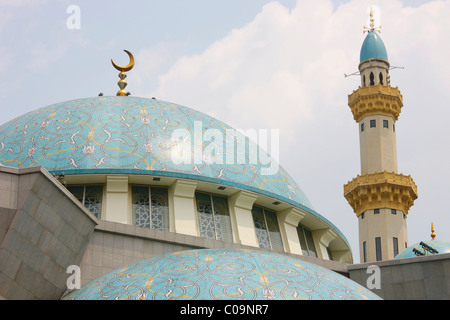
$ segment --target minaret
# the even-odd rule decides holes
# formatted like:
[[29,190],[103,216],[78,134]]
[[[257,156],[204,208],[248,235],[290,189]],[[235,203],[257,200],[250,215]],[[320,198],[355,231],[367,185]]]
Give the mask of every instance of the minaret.
[[374,27],[373,12],[371,8],[371,19],[370,28],[365,28],[368,33],[361,48],[359,69],[361,77],[361,86],[348,97],[348,104],[358,125],[360,145],[361,174],[344,186],[344,195],[358,217],[359,230],[360,262],[368,262],[393,259],[398,252],[408,247],[407,224],[407,216],[409,209],[417,198],[417,188],[412,178],[398,173],[397,162],[396,131],[395,125],[403,106],[403,98],[398,87],[391,87],[389,72],[390,65],[385,46],[379,35],[379,29]]

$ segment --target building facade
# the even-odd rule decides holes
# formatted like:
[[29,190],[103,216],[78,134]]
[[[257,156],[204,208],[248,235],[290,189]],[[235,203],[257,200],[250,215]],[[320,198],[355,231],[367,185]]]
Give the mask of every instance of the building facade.
[[[223,122],[187,107],[153,98],[131,97],[126,90],[125,71],[131,71],[135,60],[129,52],[130,64],[125,67],[113,66],[120,71],[119,91],[116,96],[83,98],[58,103],[27,113],[0,126],[0,299],[292,299],[450,299],[450,243],[443,241],[429,241],[425,244],[432,256],[423,251],[418,258],[418,245],[408,246],[406,215],[417,197],[417,188],[412,178],[398,173],[395,125],[404,103],[399,89],[390,86],[389,63],[385,46],[372,23],[361,49],[360,65],[361,86],[348,97],[350,108],[357,123],[360,140],[361,174],[344,186],[344,195],[358,217],[361,264],[354,264],[351,248],[342,232],[326,217],[318,213],[298,185],[280,165],[255,143]],[[72,287],[70,270],[79,270],[79,287]],[[368,270],[376,270],[374,286],[370,286]]]

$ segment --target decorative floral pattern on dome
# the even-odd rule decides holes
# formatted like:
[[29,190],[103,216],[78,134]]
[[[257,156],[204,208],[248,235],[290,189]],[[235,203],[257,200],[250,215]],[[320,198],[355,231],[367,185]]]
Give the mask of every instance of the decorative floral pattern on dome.
[[84,285],[81,289],[72,292],[63,299],[112,300],[176,300],[301,300],[381,299],[376,295],[353,281],[326,268],[284,255],[263,251],[227,249],[204,249],[168,254],[146,259],[109,273]]
[[36,149],[37,148],[33,147],[29,149],[28,150],[27,157],[33,157],[34,152],[35,154]]
[[[218,161],[224,155],[216,150],[221,150],[215,140],[201,140],[203,149],[199,157],[200,163],[178,163],[173,159],[179,149],[181,158],[186,155],[182,148],[186,146],[185,141],[174,142],[173,137],[175,131],[181,129],[191,133],[193,142],[197,123],[201,123],[204,130],[212,129],[214,133],[225,137],[226,131],[234,129],[203,113],[175,104],[158,100],[135,97],[118,97],[114,96],[80,99],[59,103],[30,112],[0,126],[0,165],[22,167],[41,166],[54,173],[74,174],[106,170],[110,173],[129,173],[146,174],[180,176],[231,185],[235,184],[239,187],[253,191],[262,191],[272,196],[276,195],[312,209],[312,205],[299,187],[281,166],[274,174],[260,174],[265,170],[263,162],[254,163],[247,161]],[[234,152],[233,159],[248,159],[255,152],[259,155],[260,148],[248,138],[233,137]],[[223,147],[224,152],[230,151]]]
[[94,146],[90,144],[88,146],[84,146],[82,152],[84,154],[93,154],[95,151],[95,146]]

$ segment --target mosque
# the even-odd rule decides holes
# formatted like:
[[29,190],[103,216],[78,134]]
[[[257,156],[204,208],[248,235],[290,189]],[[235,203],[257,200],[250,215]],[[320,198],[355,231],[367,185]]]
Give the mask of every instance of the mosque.
[[37,299],[46,300],[71,299],[213,300],[450,299],[450,242],[437,240],[433,228],[432,239],[408,245],[407,221],[408,211],[418,197],[417,187],[411,177],[398,173],[395,125],[404,103],[399,88],[391,86],[387,50],[374,24],[373,16],[361,49],[359,69],[362,83],[349,97],[349,107],[358,126],[361,157],[361,174],[344,185],[344,196],[358,218],[360,263],[354,264],[352,251],[344,234],[324,215],[316,211],[302,190],[283,168],[251,139],[219,120],[190,108],[154,98],[133,97],[126,90],[126,75],[134,66],[133,54],[125,50],[131,61],[126,67],[111,63],[119,72],[119,90],[115,96],[99,96],[56,103],[25,114],[0,126],[0,298],[8,300]]

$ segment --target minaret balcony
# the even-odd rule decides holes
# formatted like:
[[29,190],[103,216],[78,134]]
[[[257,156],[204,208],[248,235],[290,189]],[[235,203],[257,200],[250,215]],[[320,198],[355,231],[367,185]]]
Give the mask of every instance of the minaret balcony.
[[409,209],[414,203],[418,196],[417,187],[412,178],[404,175],[386,171],[371,174],[359,175],[351,181],[344,185],[344,195],[358,217],[367,210],[382,208],[388,208],[400,210],[407,216]]
[[372,115],[383,115],[392,117],[396,121],[397,121],[403,106],[403,99],[402,95],[397,87],[392,87],[388,85],[383,85],[379,84],[374,86],[360,87],[348,96],[348,103],[354,117],[354,120],[359,123],[364,117]]

